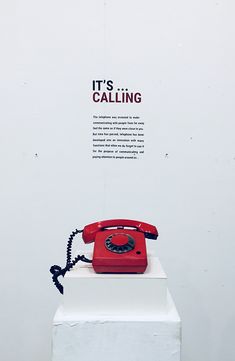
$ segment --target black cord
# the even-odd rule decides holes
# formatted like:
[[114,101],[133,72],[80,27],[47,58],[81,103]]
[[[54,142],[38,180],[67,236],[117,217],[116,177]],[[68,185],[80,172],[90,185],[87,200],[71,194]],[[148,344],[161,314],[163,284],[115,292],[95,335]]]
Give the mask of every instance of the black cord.
[[63,278],[67,271],[71,270],[76,264],[79,261],[90,263],[93,261],[89,259],[88,259],[83,255],[77,255],[72,261],[72,245],[74,237],[79,233],[83,233],[83,230],[77,230],[73,231],[69,237],[67,245],[67,250],[66,254],[67,256],[66,265],[63,269],[59,266],[57,265],[53,265],[50,269],[51,274],[52,272],[52,278],[53,282],[61,294],[63,294],[63,287],[61,283],[59,282],[58,278],[59,276],[63,276]]

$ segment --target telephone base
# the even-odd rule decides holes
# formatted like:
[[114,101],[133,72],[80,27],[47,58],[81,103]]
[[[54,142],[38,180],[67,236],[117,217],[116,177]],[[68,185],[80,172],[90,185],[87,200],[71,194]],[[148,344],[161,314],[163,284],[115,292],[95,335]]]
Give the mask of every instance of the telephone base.
[[93,267],[96,273],[103,274],[140,274],[144,273],[147,267],[147,265],[145,266],[137,266],[133,267],[125,266],[127,267],[121,266],[123,267],[115,266],[97,266],[93,264]]
[[147,254],[144,233],[133,230],[125,229],[110,229],[112,230],[107,230],[97,233],[95,240],[92,265],[96,273],[144,273],[147,266]]

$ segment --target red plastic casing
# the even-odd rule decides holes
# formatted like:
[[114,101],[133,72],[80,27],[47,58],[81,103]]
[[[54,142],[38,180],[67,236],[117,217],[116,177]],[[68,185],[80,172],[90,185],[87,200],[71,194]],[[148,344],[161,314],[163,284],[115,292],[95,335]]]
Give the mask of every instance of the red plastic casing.
[[[158,233],[156,227],[147,223],[132,220],[122,219],[117,219],[113,220],[107,220],[90,224],[84,227],[82,236],[85,243],[95,242],[92,263],[95,272],[100,273],[144,273],[147,266],[147,256],[145,238],[157,239]],[[134,239],[135,245],[133,249],[125,253],[115,253],[106,248],[105,241],[110,235],[124,235],[128,235]],[[130,227],[135,229],[129,229]],[[113,228],[115,229],[108,229]]]
[[94,242],[97,231],[98,232],[110,227],[120,227],[118,226],[126,227],[130,227],[135,228],[140,232],[144,233],[145,237],[147,238],[156,239],[158,235],[158,232],[155,226],[152,225],[147,223],[134,220],[122,219],[116,219],[112,220],[106,220],[90,224],[84,227],[82,236],[85,243],[89,243]]
[[125,230],[125,234],[130,236],[134,239],[135,243],[134,249],[128,252],[120,254],[109,251],[105,246],[105,240],[111,235],[123,234],[123,230],[116,229],[118,230],[107,230],[97,233],[94,247],[92,264],[95,272],[100,273],[144,273],[146,269],[147,265],[147,256],[146,249],[145,238],[143,233],[131,230]]

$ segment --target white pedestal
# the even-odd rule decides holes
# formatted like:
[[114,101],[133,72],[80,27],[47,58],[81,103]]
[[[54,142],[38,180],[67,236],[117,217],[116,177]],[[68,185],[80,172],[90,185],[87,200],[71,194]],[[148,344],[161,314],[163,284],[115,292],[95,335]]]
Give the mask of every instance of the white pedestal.
[[149,267],[145,274],[140,275],[105,275],[95,274],[90,266],[84,266],[68,273],[65,278],[64,285],[65,290],[63,303],[56,312],[53,323],[53,344],[52,361],[111,361],[180,361],[181,329],[181,323],[173,301],[167,289],[166,276],[157,258],[152,258],[149,263]]
[[165,312],[167,301],[167,278],[157,257],[149,257],[148,262],[148,266],[144,274],[98,274],[94,272],[91,264],[84,264],[80,268],[81,262],[77,267],[66,274],[64,280],[64,291],[63,304],[65,311],[70,312],[94,314],[115,316],[143,314],[148,315]]

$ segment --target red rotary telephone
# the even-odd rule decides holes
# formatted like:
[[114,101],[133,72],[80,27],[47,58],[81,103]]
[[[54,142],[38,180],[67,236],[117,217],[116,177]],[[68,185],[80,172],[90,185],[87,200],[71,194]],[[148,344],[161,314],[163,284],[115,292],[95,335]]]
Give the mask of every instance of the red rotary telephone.
[[147,256],[145,238],[157,239],[158,233],[156,227],[152,225],[143,222],[123,219],[116,219],[98,222],[85,226],[83,230],[82,237],[85,243],[95,242],[94,247],[92,264],[95,272],[100,273],[141,273],[145,272],[147,265]]
[[[143,222],[123,219],[117,219],[113,220],[107,220],[86,225],[83,230],[75,230],[69,237],[67,248],[67,256],[66,265],[63,269],[59,265],[54,265],[49,269],[52,274],[52,279],[55,285],[62,294],[63,292],[63,287],[57,278],[60,276],[64,276],[66,272],[72,269],[78,261],[81,261],[91,263],[96,273],[144,273],[147,266],[147,256],[145,238],[156,239],[158,236],[158,232],[155,226]],[[94,242],[94,248],[92,261],[88,259],[83,255],[78,255],[72,260],[72,245],[73,239],[78,233],[82,233],[82,237],[85,243],[89,243]]]

